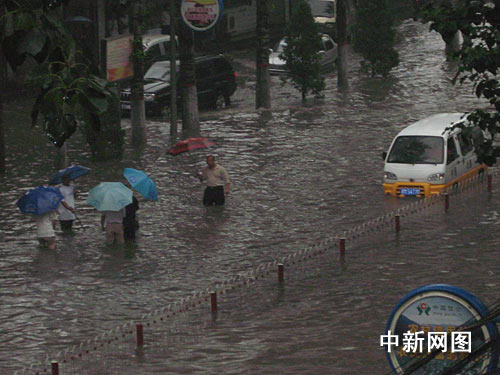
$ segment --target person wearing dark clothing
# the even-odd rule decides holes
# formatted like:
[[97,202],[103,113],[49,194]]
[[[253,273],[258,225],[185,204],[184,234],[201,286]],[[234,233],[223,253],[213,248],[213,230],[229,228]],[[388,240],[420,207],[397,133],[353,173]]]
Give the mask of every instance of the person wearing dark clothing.
[[135,239],[135,233],[139,226],[138,221],[136,217],[136,213],[139,209],[139,205],[138,201],[134,195],[132,203],[128,204],[125,208],[126,213],[123,219],[123,230],[125,239]]

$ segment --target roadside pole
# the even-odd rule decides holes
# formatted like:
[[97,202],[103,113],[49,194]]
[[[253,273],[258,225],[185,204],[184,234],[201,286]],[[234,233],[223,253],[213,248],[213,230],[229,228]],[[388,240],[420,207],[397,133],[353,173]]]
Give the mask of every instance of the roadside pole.
[[177,83],[176,60],[176,15],[177,15],[176,8],[176,0],[170,0],[170,56],[170,70],[171,68],[170,77],[171,98],[170,109],[170,134],[171,138],[176,139],[178,135],[177,126]]

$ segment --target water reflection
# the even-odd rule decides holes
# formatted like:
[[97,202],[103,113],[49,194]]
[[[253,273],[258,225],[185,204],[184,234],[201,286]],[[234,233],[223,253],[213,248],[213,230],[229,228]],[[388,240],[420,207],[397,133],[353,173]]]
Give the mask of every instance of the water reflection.
[[[41,356],[46,348],[59,349],[102,332],[196,290],[204,290],[215,282],[319,241],[408,202],[382,197],[383,161],[380,157],[399,130],[415,120],[443,111],[466,111],[478,105],[470,86],[452,87],[449,80],[454,74],[443,67],[443,44],[436,33],[427,33],[427,26],[406,21],[401,27],[400,66],[394,70],[392,83],[376,82],[358,75],[354,64],[351,68],[351,87],[348,93],[337,92],[335,71],[328,75],[325,99],[303,105],[291,86],[273,87],[273,112],[254,112],[252,87],[238,87],[234,108],[202,122],[202,133],[216,142],[215,154],[232,179],[232,191],[224,208],[204,208],[201,203],[203,187],[191,174],[204,165],[206,152],[176,157],[165,154],[169,128],[162,122],[148,121],[146,143],[139,153],[128,143],[122,161],[95,162],[91,159],[82,136],[77,135],[70,141],[69,160],[92,168],[92,173],[76,182],[83,193],[102,181],[120,181],[124,166],[145,170],[158,185],[159,202],[141,202],[139,235],[135,243],[128,243],[122,248],[106,248],[99,226],[99,214],[86,204],[86,193],[77,198],[76,205],[82,226],[76,226],[74,237],[57,235],[58,249],[54,252],[38,249],[31,218],[21,215],[13,204],[26,188],[46,181],[53,173],[54,150],[39,131],[29,131],[30,121],[15,104],[6,111],[8,150],[8,174],[0,179],[0,225],[3,241],[0,245],[1,304],[0,313],[0,370],[19,368]],[[231,368],[250,373],[267,373],[262,363],[272,364],[274,372],[301,373],[302,368],[289,370],[286,361],[305,363],[300,351],[293,348],[294,336],[310,344],[309,358],[327,362],[326,367],[339,373],[367,373],[367,365],[377,369],[381,359],[371,342],[385,322],[386,314],[400,295],[424,282],[444,281],[461,285],[472,283],[472,290],[486,295],[484,285],[493,283],[487,271],[498,273],[497,239],[491,239],[491,225],[498,225],[498,215],[489,214],[478,220],[485,229],[469,234],[469,240],[486,244],[472,254],[460,242],[465,223],[457,223],[436,213],[406,227],[404,236],[411,236],[410,248],[387,247],[383,233],[373,239],[362,253],[352,253],[338,269],[338,257],[324,261],[330,271],[321,276],[308,269],[302,273],[308,277],[293,290],[286,289],[271,306],[262,304],[262,293],[253,298],[247,294],[236,305],[243,313],[241,328],[231,330],[235,321],[227,321],[226,344],[221,343],[216,329],[208,335],[207,342],[189,352],[199,360],[194,361],[182,347],[170,348],[171,366],[158,358],[150,372],[160,372],[167,368],[209,368],[208,373],[232,373]],[[473,217],[482,206],[463,203],[462,219]],[[443,233],[453,233],[445,243],[451,247],[436,247]],[[214,364],[213,353],[228,353],[225,361]],[[282,343],[288,354],[283,357],[275,349],[276,340]],[[468,256],[478,259],[465,268],[463,261]],[[128,140],[131,136],[130,123],[124,120]],[[356,350],[356,356],[331,353]],[[269,328],[283,323],[281,333]],[[238,347],[238,337],[249,344]],[[352,327],[364,327],[357,334]]]

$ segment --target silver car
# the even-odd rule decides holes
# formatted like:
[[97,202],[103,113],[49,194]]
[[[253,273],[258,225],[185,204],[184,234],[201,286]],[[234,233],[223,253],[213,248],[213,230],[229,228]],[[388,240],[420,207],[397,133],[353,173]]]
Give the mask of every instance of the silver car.
[[[322,41],[320,52],[321,57],[320,60],[320,64],[323,70],[327,70],[333,68],[337,58],[338,54],[338,50],[337,45],[330,36],[326,34],[321,34],[321,43]],[[269,68],[270,74],[286,74],[286,62],[278,56],[284,51],[286,44],[284,37],[276,46],[274,50],[270,53],[269,58]]]

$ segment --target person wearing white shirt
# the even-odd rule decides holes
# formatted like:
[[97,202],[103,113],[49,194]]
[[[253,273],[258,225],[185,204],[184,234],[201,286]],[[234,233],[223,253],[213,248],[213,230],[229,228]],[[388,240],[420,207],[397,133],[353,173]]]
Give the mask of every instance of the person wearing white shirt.
[[70,175],[65,175],[61,177],[62,181],[62,185],[58,188],[63,196],[61,203],[58,208],[59,218],[61,229],[64,232],[71,232],[72,230],[73,222],[76,218],[75,213],[75,202],[74,198],[75,190],[73,184],[71,184],[71,179]]
[[225,201],[225,195],[229,195],[229,191],[230,181],[226,169],[215,162],[215,157],[212,155],[208,155],[206,161],[208,166],[200,173],[198,173],[198,177],[201,181],[205,180],[207,185],[203,197],[203,203],[205,206],[216,205],[224,205]]
[[123,221],[125,214],[125,207],[117,211],[101,211],[101,227],[106,233],[106,244],[112,244],[115,242],[118,244],[124,244]]
[[41,215],[36,215],[35,219],[37,227],[37,232],[38,240],[41,246],[47,247],[51,250],[54,250],[56,247],[56,241],[54,229],[56,221],[57,215],[55,211],[50,211]]

